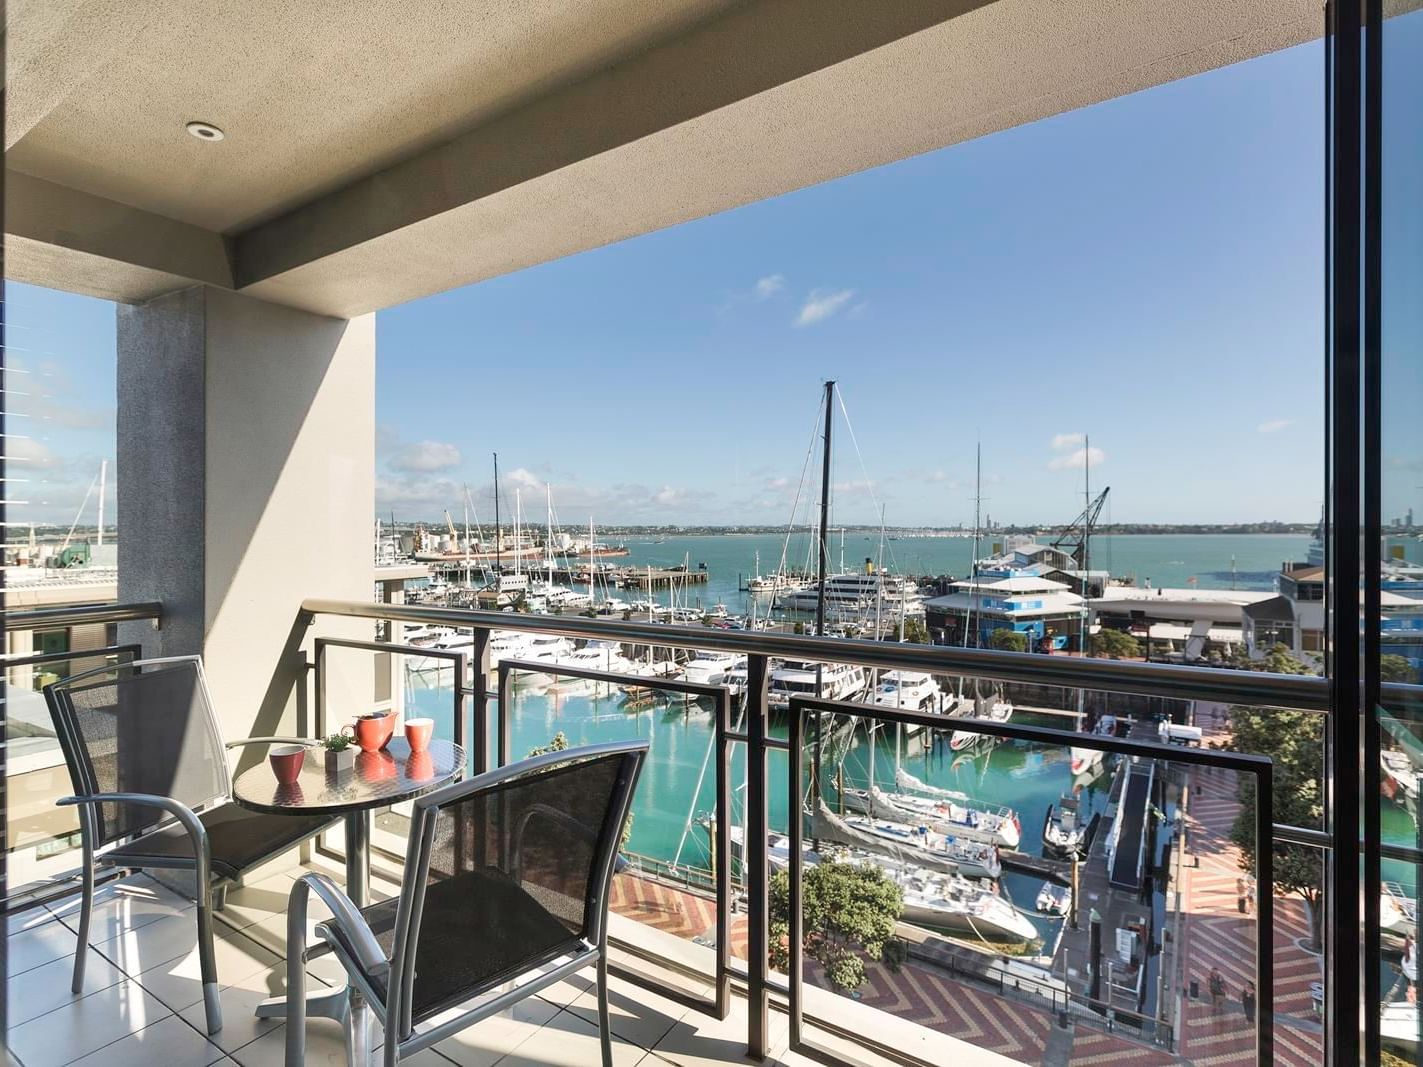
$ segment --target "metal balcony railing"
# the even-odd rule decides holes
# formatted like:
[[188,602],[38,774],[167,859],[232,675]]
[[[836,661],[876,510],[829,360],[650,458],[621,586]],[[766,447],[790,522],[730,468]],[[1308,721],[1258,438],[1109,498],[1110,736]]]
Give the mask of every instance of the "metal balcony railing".
[[[770,1009],[789,1011],[793,1049],[805,1043],[803,957],[793,925],[789,980],[774,975],[769,965],[767,814],[769,802],[768,757],[779,750],[790,757],[791,812],[802,783],[801,753],[808,723],[830,713],[854,721],[945,729],[943,717],[803,698],[792,700],[788,738],[773,737],[767,688],[773,659],[851,664],[879,670],[901,670],[1137,696],[1328,712],[1328,683],[1323,679],[1208,668],[1161,665],[678,626],[602,619],[311,599],[303,604],[304,613],[451,627],[472,632],[471,654],[453,658],[456,729],[471,736],[474,772],[511,759],[512,679],[520,670],[699,694],[715,700],[716,795],[714,868],[718,937],[712,1002],[688,1001],[725,1015],[733,981],[744,985],[751,1005],[747,1039],[751,1055],[764,1055],[771,1044]],[[488,643],[495,630],[549,634],[632,645],[739,653],[749,657],[742,731],[732,729],[730,694],[720,687],[514,661],[491,668]],[[1327,819],[1323,828],[1272,825],[1268,757],[1085,734],[1059,729],[972,719],[974,732],[1033,745],[1086,748],[1137,759],[1217,769],[1255,777],[1258,797],[1256,839],[1329,851],[1334,846]],[[1256,1060],[1271,1063],[1274,1048],[1273,899],[1271,848],[1258,850]],[[744,746],[747,772],[743,850],[748,947],[745,970],[731,958],[726,938],[732,906],[729,760],[732,745]],[[1055,1006],[1114,1016],[1110,1004],[1073,993],[1052,1000]],[[873,1046],[874,1040],[821,1014],[810,1019],[816,1027]],[[363,641],[359,647],[410,655],[429,655],[427,648]],[[793,923],[799,924],[800,863],[791,862]],[[791,856],[799,857],[804,829],[791,817]],[[878,1051],[910,1063],[903,1051],[887,1046]],[[674,989],[657,987],[659,991],[689,1001]],[[1136,1023],[1145,1034],[1149,1020],[1138,1016]],[[1116,1008],[1118,1020],[1134,1013]],[[325,685],[317,669],[317,694]]]

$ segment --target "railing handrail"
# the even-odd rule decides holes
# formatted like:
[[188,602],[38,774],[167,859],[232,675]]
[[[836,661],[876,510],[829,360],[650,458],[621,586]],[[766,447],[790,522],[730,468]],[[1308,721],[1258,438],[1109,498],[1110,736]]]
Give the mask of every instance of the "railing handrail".
[[6,612],[4,626],[5,631],[18,631],[57,628],[69,626],[103,624],[162,619],[162,603],[157,601],[126,603],[103,603],[45,608]]
[[[1269,706],[1321,712],[1330,710],[1328,681],[1321,677],[1284,675],[1219,668],[1173,665],[903,643],[673,625],[570,615],[554,615],[310,598],[302,604],[303,613],[440,625],[546,633],[564,636],[828,662],[841,662],[882,669],[901,669],[1092,690],[1106,690],[1177,699]],[[1410,692],[1421,687],[1397,687]]]

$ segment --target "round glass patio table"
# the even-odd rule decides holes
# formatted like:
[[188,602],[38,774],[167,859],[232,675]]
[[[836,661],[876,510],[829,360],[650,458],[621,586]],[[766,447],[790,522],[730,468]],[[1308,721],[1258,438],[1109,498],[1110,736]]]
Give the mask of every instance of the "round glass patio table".
[[[353,767],[329,774],[325,767],[325,751],[315,744],[308,750],[298,780],[290,785],[279,784],[267,760],[239,775],[232,785],[235,803],[261,813],[302,815],[325,814],[345,816],[346,896],[360,909],[368,904],[370,828],[371,811],[417,797],[462,777],[466,759],[463,748],[448,741],[432,739],[424,753],[412,753],[404,737],[394,737],[383,751],[372,753],[358,752]],[[348,1009],[347,990],[310,995],[307,999],[307,1016],[344,1019]],[[258,1018],[284,1018],[287,1014],[286,997],[280,996],[263,1001],[254,1012]]]
[[358,908],[368,904],[370,825],[370,811],[414,798],[458,779],[463,774],[466,758],[463,748],[451,742],[432,738],[425,753],[412,753],[405,738],[393,737],[385,749],[374,753],[358,752],[353,766],[335,773],[326,771],[325,751],[316,745],[308,750],[298,780],[289,786],[278,782],[267,760],[240,774],[233,783],[233,799],[244,808],[267,814],[317,815],[324,814],[345,816],[346,894]]

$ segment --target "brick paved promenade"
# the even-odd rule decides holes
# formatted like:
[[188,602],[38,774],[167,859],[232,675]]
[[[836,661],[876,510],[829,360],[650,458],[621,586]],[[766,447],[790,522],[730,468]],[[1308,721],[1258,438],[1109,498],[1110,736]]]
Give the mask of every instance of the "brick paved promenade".
[[[858,992],[860,1001],[1025,1063],[1192,1065],[1199,1067],[1254,1064],[1254,1038],[1240,1009],[1239,990],[1252,976],[1255,953],[1255,919],[1237,912],[1238,850],[1229,842],[1230,829],[1239,807],[1232,775],[1203,769],[1191,772],[1192,803],[1187,822],[1188,859],[1182,877],[1186,982],[1194,975],[1200,982],[1202,999],[1184,1004],[1185,1026],[1180,1056],[1080,1023],[1048,1049],[1055,1021],[1047,1011],[950,978],[935,968],[911,961],[895,972],[877,963],[867,966],[867,981]],[[1322,1043],[1309,996],[1310,983],[1320,978],[1320,961],[1296,943],[1309,935],[1305,906],[1297,896],[1276,898],[1276,1063],[1290,1067],[1312,1067],[1322,1062]],[[612,906],[619,914],[677,936],[713,946],[717,932],[713,900],[625,873],[615,879]],[[1224,1010],[1214,1013],[1204,989],[1211,966],[1220,968],[1230,993]],[[731,930],[732,954],[746,958],[746,920],[736,915]],[[1228,739],[1227,730],[1204,723],[1208,742]],[[807,961],[807,981],[824,985],[816,965]]]

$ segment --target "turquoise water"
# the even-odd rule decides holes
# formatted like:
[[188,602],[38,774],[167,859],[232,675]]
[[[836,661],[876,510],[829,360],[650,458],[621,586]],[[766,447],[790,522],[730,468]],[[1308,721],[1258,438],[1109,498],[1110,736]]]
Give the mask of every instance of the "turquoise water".
[[[638,738],[650,741],[650,756],[635,801],[630,850],[662,861],[705,870],[710,868],[710,842],[702,821],[714,812],[714,763],[708,760],[714,725],[710,708],[697,704],[685,710],[661,706],[630,712],[617,694],[601,697],[588,693],[561,696],[517,690],[513,701],[512,752],[518,758],[562,732],[572,745]],[[1022,826],[1021,850],[1038,855],[1045,809],[1065,794],[1077,793],[1085,815],[1104,807],[1111,774],[1103,773],[1092,782],[1074,781],[1065,749],[1006,742],[951,755],[943,741],[927,750],[916,741],[900,756],[903,769],[931,784],[964,792],[984,804],[1010,806],[1018,812]],[[772,829],[786,831],[789,806],[786,754],[772,751],[769,760],[769,818]],[[440,688],[409,690],[407,697],[419,711],[436,719],[443,737],[452,734],[452,701],[447,678]],[[843,758],[844,781],[852,785],[867,783],[870,747],[866,734],[856,734]],[[1004,892],[1030,914],[1041,880],[1009,872],[1002,879]],[[732,744],[733,822],[742,821],[745,773],[744,745]],[[895,762],[891,740],[880,734],[874,746],[875,780],[882,785],[893,782]],[[1062,718],[1019,714],[1014,721],[1062,726]],[[1058,921],[1033,916],[1045,939],[1054,937]],[[827,788],[833,779],[833,770],[826,769]],[[774,731],[784,737],[784,727],[777,723]],[[827,801],[833,804],[833,791],[827,789]]]
[[[708,835],[702,824],[714,805],[714,768],[707,758],[714,732],[710,708],[626,710],[618,693],[601,697],[586,693],[561,696],[516,690],[512,711],[512,753],[518,758],[562,731],[573,745],[632,738],[649,739],[652,751],[636,800],[630,850],[656,859],[704,869],[710,866]],[[1065,749],[1003,742],[961,754],[950,754],[945,743],[900,754],[903,768],[930,784],[961,791],[985,805],[1010,806],[1020,815],[1023,852],[1039,854],[1044,811],[1065,794],[1076,792],[1086,815],[1103,807],[1112,775],[1104,772],[1093,782],[1074,781]],[[1230,588],[1233,556],[1237,587],[1268,589],[1282,561],[1304,558],[1309,538],[1302,536],[1158,536],[1103,537],[1094,543],[1093,566],[1175,587],[1196,576],[1200,587]],[[745,610],[750,598],[738,589],[753,573],[758,549],[763,574],[780,565],[783,538],[759,535],[671,537],[660,543],[629,542],[630,556],[614,561],[617,565],[707,565],[711,582],[690,588],[691,603],[725,602],[732,610]],[[884,544],[886,564],[905,573],[966,574],[972,547],[967,539],[911,538]],[[439,688],[410,691],[409,702],[438,721],[444,737],[453,732],[449,674]],[[773,829],[786,830],[788,805],[785,754],[770,753],[770,821]],[[850,785],[868,780],[870,744],[861,732],[843,757],[843,774]],[[1030,914],[1041,881],[1009,872],[1002,881],[1005,892]],[[895,763],[893,746],[881,735],[874,744],[876,782],[892,783]],[[845,565],[852,566],[879,552],[878,537],[846,536]],[[742,819],[744,746],[732,745],[733,821]],[[1013,721],[1063,727],[1069,720],[1019,713]],[[788,565],[804,566],[806,538],[793,542]],[[1045,939],[1054,936],[1056,921],[1035,918]],[[832,545],[832,567],[839,566],[839,538]]]

